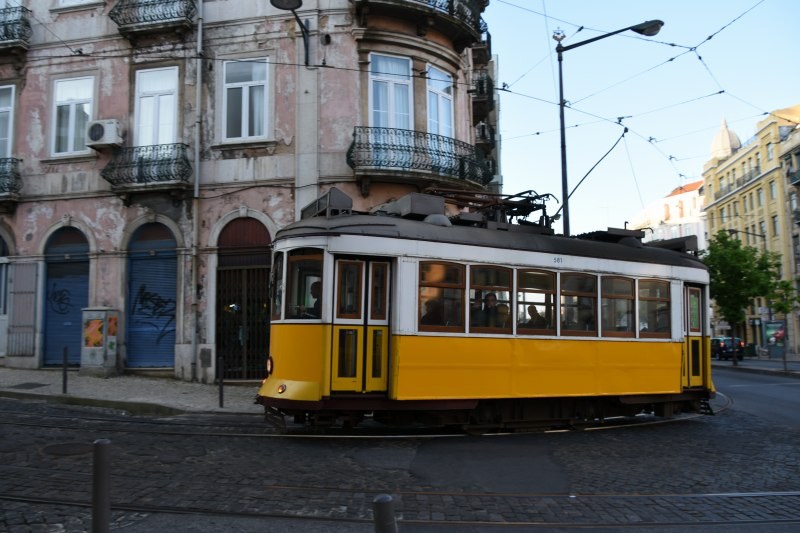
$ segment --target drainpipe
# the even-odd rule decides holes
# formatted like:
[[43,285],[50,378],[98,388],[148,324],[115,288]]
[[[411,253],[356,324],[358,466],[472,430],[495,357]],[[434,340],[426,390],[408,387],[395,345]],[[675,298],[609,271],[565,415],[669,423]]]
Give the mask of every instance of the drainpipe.
[[203,1],[197,2],[197,42],[195,96],[194,160],[194,186],[192,204],[191,283],[190,291],[191,297],[192,330],[191,345],[192,358],[191,369],[191,379],[193,383],[198,380],[199,349],[198,340],[199,318],[198,287],[199,277],[198,273],[199,263],[198,251],[199,239],[200,196],[200,166],[202,115],[201,111],[203,59]]

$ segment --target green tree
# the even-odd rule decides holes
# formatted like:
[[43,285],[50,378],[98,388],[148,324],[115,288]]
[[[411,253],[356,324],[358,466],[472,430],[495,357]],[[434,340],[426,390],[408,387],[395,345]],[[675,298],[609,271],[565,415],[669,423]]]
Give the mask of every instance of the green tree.
[[[702,255],[702,259],[709,269],[710,277],[710,294],[723,318],[732,326],[743,323],[745,319],[745,310],[752,299],[759,296],[769,298],[775,296],[780,282],[778,275],[780,264],[780,255],[767,251],[760,251],[752,247],[742,245],[740,241],[731,237],[727,231],[720,231],[710,240],[708,248]],[[733,357],[733,364],[737,363],[736,357]]]
[[770,296],[771,302],[771,306],[774,312],[781,314],[787,315],[797,308],[800,303],[800,298],[795,284],[788,280],[779,280],[774,285]]

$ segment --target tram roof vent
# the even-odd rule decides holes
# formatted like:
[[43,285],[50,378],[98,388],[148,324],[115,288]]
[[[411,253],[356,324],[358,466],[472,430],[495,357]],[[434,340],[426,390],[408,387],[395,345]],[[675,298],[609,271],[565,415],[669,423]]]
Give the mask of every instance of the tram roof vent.
[[419,193],[410,193],[402,197],[385,205],[383,209],[387,214],[408,218],[421,220],[430,215],[445,214],[445,199],[440,196],[436,196]]
[[301,209],[301,219],[305,219],[318,216],[326,216],[326,217],[351,214],[353,202],[351,198],[345,193],[334,187],[332,187],[329,191]]
[[647,243],[647,246],[667,249],[683,253],[692,253],[696,254],[698,251],[698,239],[696,235],[687,236],[664,240],[651,241]]
[[644,237],[644,231],[640,230],[631,230],[619,228],[609,228],[605,231],[596,231],[578,235],[579,239],[605,242],[610,243],[621,243],[636,246],[641,246],[641,242]]

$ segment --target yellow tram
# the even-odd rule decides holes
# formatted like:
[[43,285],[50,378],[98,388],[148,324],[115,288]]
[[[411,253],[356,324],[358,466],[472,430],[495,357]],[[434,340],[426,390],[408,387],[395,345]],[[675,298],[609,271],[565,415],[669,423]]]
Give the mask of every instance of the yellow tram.
[[640,232],[617,230],[570,238],[554,235],[544,215],[539,223],[510,223],[510,215],[527,214],[541,207],[534,198],[490,202],[484,209],[447,216],[444,196],[411,194],[372,213],[353,213],[351,199],[335,188],[304,210],[303,219],[279,231],[274,242],[270,349],[264,381],[257,395],[269,422],[282,427],[285,415],[308,425],[358,424],[366,415],[386,424],[419,423],[477,428],[508,428],[570,422],[649,412],[666,417],[681,411],[703,411],[714,392],[710,374],[708,318],[708,273],[701,260],[682,249],[643,245]]

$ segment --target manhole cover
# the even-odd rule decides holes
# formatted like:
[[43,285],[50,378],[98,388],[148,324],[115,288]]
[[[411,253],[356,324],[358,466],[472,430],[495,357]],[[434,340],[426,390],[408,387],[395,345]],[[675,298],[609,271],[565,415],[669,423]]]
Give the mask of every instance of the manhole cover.
[[28,390],[47,386],[47,384],[37,383],[22,383],[8,387],[11,389],[15,389]]
[[43,448],[43,452],[47,454],[59,456],[66,456],[86,454],[92,452],[93,447],[91,443],[86,443],[74,442],[72,443],[61,443],[49,445]]

